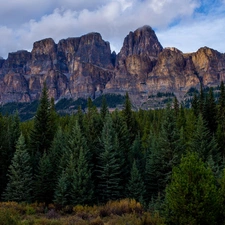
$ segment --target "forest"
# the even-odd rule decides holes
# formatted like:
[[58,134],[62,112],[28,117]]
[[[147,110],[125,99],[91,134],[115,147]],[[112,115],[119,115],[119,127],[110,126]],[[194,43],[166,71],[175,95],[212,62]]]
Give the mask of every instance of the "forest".
[[[191,106],[188,110],[179,102],[175,96],[172,104],[168,104],[166,109],[133,111],[131,101],[126,93],[123,109],[109,112],[106,99],[102,98],[101,108],[97,108],[89,98],[87,102],[87,109],[85,113],[81,107],[72,115],[59,116],[56,112],[53,99],[49,99],[46,84],[44,87],[35,118],[21,122],[17,113],[13,115],[0,115],[0,221],[3,216],[7,220],[5,211],[10,205],[17,209],[21,203],[23,207],[43,205],[46,212],[72,214],[77,210],[84,213],[88,207],[103,207],[96,222],[74,223],[39,223],[44,224],[104,224],[101,219],[117,210],[119,216],[131,212],[128,222],[118,222],[106,224],[204,224],[225,224],[225,172],[224,168],[225,148],[225,89],[223,81],[216,99],[212,88],[206,94],[201,87],[200,93],[194,93]],[[112,204],[116,204],[113,211],[108,212]],[[39,224],[25,222],[19,224]],[[153,219],[146,219],[150,214]],[[133,213],[140,219],[132,217]],[[0,224],[7,225],[6,221]],[[11,222],[7,224],[15,224]]]

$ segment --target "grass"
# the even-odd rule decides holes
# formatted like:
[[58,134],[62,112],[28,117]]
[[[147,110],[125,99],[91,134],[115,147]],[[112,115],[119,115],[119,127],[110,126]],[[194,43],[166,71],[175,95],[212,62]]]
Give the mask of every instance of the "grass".
[[84,206],[78,205],[73,207],[69,206],[62,208],[57,208],[52,204],[47,206],[44,204],[40,204],[36,203],[30,204],[11,202],[0,202],[0,225],[70,225],[74,224],[79,225],[105,225],[103,224],[112,225],[116,224],[127,225],[125,224],[134,225],[163,225],[165,220],[157,214],[151,214],[150,212],[146,212],[143,208],[142,205],[134,200],[128,199],[122,199],[124,200],[111,201],[103,205],[95,206]]

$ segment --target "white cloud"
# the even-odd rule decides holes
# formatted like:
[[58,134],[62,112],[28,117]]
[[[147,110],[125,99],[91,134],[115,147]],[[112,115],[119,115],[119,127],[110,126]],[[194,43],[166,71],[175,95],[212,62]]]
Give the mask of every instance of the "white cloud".
[[[1,38],[0,45],[0,56],[6,57],[6,52],[13,51],[20,49],[26,49],[31,50],[33,42],[47,37],[51,37],[57,42],[63,38],[80,36],[89,32],[98,32],[102,34],[103,38],[111,43],[111,49],[118,52],[126,35],[132,30],[144,25],[149,25],[157,29],[158,36],[163,45],[178,44],[178,47],[181,46],[179,39],[187,41],[187,29],[183,23],[189,27],[189,37],[197,40],[191,44],[194,46],[199,43],[198,38],[202,33],[207,34],[205,30],[198,27],[199,25],[203,26],[207,24],[200,21],[195,22],[192,18],[195,10],[200,4],[200,0],[106,0],[47,0],[19,0],[10,0],[1,4],[0,13],[0,25],[4,26],[4,30],[0,28],[0,34]],[[216,27],[213,23],[214,34],[217,34],[220,22],[218,19]],[[170,28],[170,25],[175,21],[179,21],[177,26]],[[214,35],[207,38],[209,42],[213,41]],[[210,27],[211,22],[209,17],[207,21]],[[185,24],[186,20],[191,24]],[[194,34],[194,27],[197,31]]]
[[7,56],[9,52],[15,51],[18,47],[17,43],[14,38],[13,30],[8,28],[4,26],[1,26],[0,29],[0,38],[1,36],[0,43],[0,57],[1,55],[5,57]]
[[225,47],[224,43],[225,31],[224,27],[225,21],[225,17],[224,13],[225,9],[225,4],[219,8],[214,8],[210,9],[212,13],[209,15],[199,14],[193,19],[188,20],[177,25],[173,27],[162,30],[157,30],[157,35],[159,39],[164,47],[175,47],[179,49],[184,52],[192,52],[196,51],[201,47],[207,46],[223,53],[225,52]]

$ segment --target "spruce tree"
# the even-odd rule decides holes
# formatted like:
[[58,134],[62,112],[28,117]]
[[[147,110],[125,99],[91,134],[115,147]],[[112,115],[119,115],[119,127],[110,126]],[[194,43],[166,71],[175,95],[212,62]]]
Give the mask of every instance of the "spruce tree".
[[199,111],[199,99],[196,93],[195,92],[191,103],[192,109],[194,113],[195,117],[198,117]]
[[44,152],[44,153],[40,160],[39,161],[38,170],[35,178],[34,189],[35,193],[34,191],[35,200],[39,202],[44,202],[48,204],[52,202],[53,198],[54,183],[52,181],[52,177],[54,168],[52,166],[50,162],[50,159],[46,152]]
[[210,88],[209,93],[206,97],[204,105],[203,116],[204,119],[206,123],[206,125],[211,133],[214,134],[216,133],[217,123],[217,119],[216,121],[217,115],[217,111],[216,104],[212,88]]
[[[61,158],[60,168],[64,169],[65,171],[58,180],[58,185],[55,191],[55,200],[57,203],[58,196],[64,199],[64,204],[86,204],[91,202],[92,198],[93,191],[93,187],[91,178],[91,174],[92,176],[90,162],[91,156],[85,138],[81,131],[77,119],[72,126],[70,135],[68,136],[66,145],[62,148],[64,149],[63,154]],[[67,195],[64,194],[62,190],[66,189]],[[63,181],[65,184],[64,186]]]
[[87,158],[87,153],[86,149],[80,148],[79,156],[77,161],[77,165],[74,171],[73,176],[73,181],[71,185],[71,196],[70,194],[71,199],[71,203],[74,205],[80,204],[82,205],[91,203],[91,202],[93,198],[93,184],[91,178],[91,172],[89,164]]
[[218,194],[217,189],[215,183],[215,179],[212,172],[210,168],[205,165],[196,153],[188,153],[181,161],[180,165],[174,168],[173,170],[171,183],[167,186],[166,191],[166,217],[168,224],[186,224],[207,225],[216,224],[216,220],[218,215],[219,205]]
[[174,112],[168,107],[165,111],[163,117],[162,125],[161,127],[161,131],[159,135],[156,152],[154,152],[153,157],[155,157],[156,162],[153,162],[160,165],[157,170],[156,176],[158,177],[159,191],[161,192],[165,189],[166,185],[170,179],[170,178],[172,171],[173,166],[179,164],[181,156],[184,152],[183,144],[182,146],[180,143],[180,133],[177,127]]
[[106,119],[105,118],[105,117],[109,111],[108,110],[107,102],[105,97],[103,94],[102,101],[100,112],[102,120]]
[[201,81],[200,92],[198,105],[199,111],[199,113],[203,114],[204,108],[205,99],[205,95],[203,85]]
[[124,107],[123,105],[122,115],[127,126],[128,130],[130,134],[130,142],[134,142],[133,141],[136,135],[138,130],[137,127],[136,121],[133,115],[132,108],[132,106],[128,93],[126,93],[125,98]]
[[[121,115],[121,113],[116,109],[112,114],[113,126],[113,130],[115,131],[117,139],[116,137],[116,139],[118,142],[119,158],[121,166],[121,177],[123,177],[123,179],[121,179],[121,186],[124,187],[127,185],[130,173],[131,165],[132,165],[130,160],[131,146],[130,141],[129,143],[130,137],[129,133],[127,127],[127,126]],[[124,189],[122,189],[121,192],[121,196],[126,196],[125,192],[127,191]]]
[[221,156],[216,142],[214,138],[215,137],[212,137],[208,129],[207,128],[205,123],[201,114],[200,114],[197,121],[196,130],[194,134],[193,138],[190,144],[190,150],[194,152],[198,153],[199,157],[205,162],[213,160],[216,166],[221,164]]
[[59,127],[54,138],[51,146],[49,152],[48,157],[49,155],[50,164],[52,168],[51,170],[52,172],[51,176],[49,178],[53,184],[53,186],[55,186],[61,173],[62,169],[60,166],[62,163],[63,165],[62,160],[64,160],[63,155],[65,151],[65,146],[67,142],[67,137],[66,132],[63,132],[61,128],[62,127]]
[[117,143],[116,139],[116,135],[112,125],[112,120],[110,114],[107,114],[106,119],[106,121],[103,128],[100,142],[101,144],[101,149],[99,149],[99,153],[97,169],[98,177],[98,194],[101,202],[106,202],[109,200],[113,200],[117,199],[120,195],[120,191],[121,189],[120,185],[121,177],[120,179],[121,172],[121,168],[120,161],[118,156],[118,152],[117,145],[115,147],[115,143]]
[[54,203],[60,205],[60,206],[64,206],[68,204],[68,199],[69,195],[68,188],[68,174],[67,174],[64,169],[59,177],[55,190],[54,195]]
[[31,132],[30,137],[30,146],[29,148],[31,152],[32,162],[34,167],[33,170],[34,173],[37,173],[37,166],[41,157],[42,157],[43,153],[48,151],[51,145],[51,143],[54,137],[55,129],[53,123],[54,119],[50,117],[53,115],[52,110],[50,107],[50,103],[48,97],[46,84],[44,82],[44,85],[41,96],[40,101],[34,120],[34,126]]
[[[69,136],[68,136],[66,144],[64,146],[64,154],[68,154],[69,157],[71,153],[76,161],[77,160],[79,156],[80,149],[82,148],[89,153],[88,157],[91,158],[90,153],[90,151],[88,151],[88,147],[86,139],[84,135],[83,135],[77,120],[73,123],[75,124],[71,124],[71,130]],[[60,166],[64,167],[63,165]]]
[[127,187],[128,191],[128,197],[135,200],[141,202],[142,204],[144,199],[145,193],[145,186],[140,173],[136,164],[136,162],[134,159],[132,166],[130,174],[130,179]]
[[225,142],[225,89],[224,84],[225,83],[221,82],[220,89],[220,96],[218,100],[217,123],[218,124],[216,134],[216,138],[219,145],[219,146],[223,160],[225,157],[225,148],[224,150]]
[[179,113],[176,120],[177,121],[177,125],[178,129],[181,129],[182,126],[184,130],[186,129],[187,119],[185,113],[184,107],[181,103],[181,106],[179,110]]
[[225,169],[223,169],[221,179],[220,177],[219,184],[219,195],[220,215],[219,219],[218,224],[220,224],[224,223],[225,219]]
[[4,117],[0,115],[0,196],[1,196],[6,187],[7,180],[7,176],[6,175],[12,159],[16,150],[16,144],[20,135],[20,123],[18,113],[14,114],[16,115],[8,116],[4,116]]
[[33,183],[32,178],[32,169],[30,163],[30,157],[28,153],[24,138],[22,134],[21,135],[18,140],[16,147],[16,151],[14,155],[10,165],[9,168],[7,176],[8,176],[8,181],[6,189],[3,195],[4,200],[6,201],[27,202],[31,202],[32,198],[32,187]]
[[144,177],[144,181],[146,189],[146,193],[145,198],[146,202],[150,202],[150,200],[154,197],[156,197],[159,189],[158,188],[158,182],[157,171],[159,171],[161,165],[160,164],[158,160],[157,154],[156,139],[153,135],[151,138],[151,142],[149,148],[147,149],[146,156],[145,168]]
[[178,118],[179,112],[179,103],[176,97],[177,96],[174,97],[173,106],[176,118],[177,116]]
[[135,139],[131,146],[130,156],[129,159],[130,167],[131,169],[134,159],[135,161],[137,166],[141,173],[142,171],[143,173],[144,167],[144,159],[142,146],[141,137],[139,133],[138,135],[136,135]]

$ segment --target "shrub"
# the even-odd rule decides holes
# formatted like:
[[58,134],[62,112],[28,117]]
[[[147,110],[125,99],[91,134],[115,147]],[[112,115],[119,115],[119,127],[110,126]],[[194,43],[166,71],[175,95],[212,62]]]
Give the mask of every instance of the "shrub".
[[143,209],[140,203],[133,199],[125,199],[121,200],[115,201],[110,201],[105,205],[101,207],[100,212],[100,216],[102,217],[106,217],[112,215],[118,215],[120,216],[127,213],[142,213],[143,211]]
[[32,215],[36,213],[36,211],[32,206],[28,205],[26,207],[26,215]]
[[16,210],[8,208],[5,208],[1,207],[0,212],[0,225],[18,225],[20,220],[18,212]]
[[100,219],[102,218],[98,217],[97,218],[91,221],[90,224],[91,225],[104,225],[104,222]]
[[46,214],[46,218],[51,219],[59,219],[60,217],[60,216],[54,209],[50,209]]

